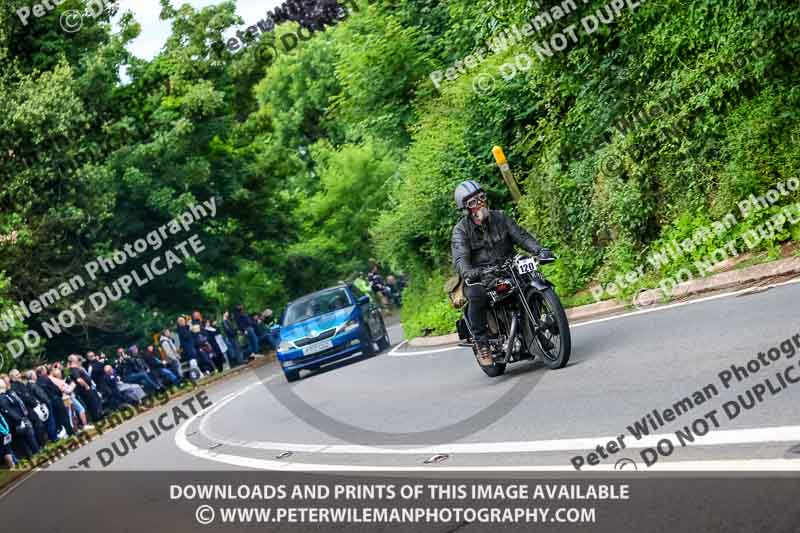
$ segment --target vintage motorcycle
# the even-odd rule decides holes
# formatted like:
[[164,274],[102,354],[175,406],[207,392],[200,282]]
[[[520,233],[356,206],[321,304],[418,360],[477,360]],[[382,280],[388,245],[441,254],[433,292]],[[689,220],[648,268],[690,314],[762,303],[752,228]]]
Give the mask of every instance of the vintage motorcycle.
[[[482,283],[491,302],[488,310],[489,342],[493,355],[493,364],[482,368],[489,377],[496,377],[504,374],[507,364],[525,360],[531,360],[540,355],[545,365],[551,369],[562,368],[568,363],[571,351],[571,339],[569,326],[564,309],[552,285],[540,272],[538,266],[555,260],[555,258],[541,259],[522,255],[518,255],[498,265],[486,267],[481,270],[481,279],[470,283]],[[460,339],[471,345],[477,361],[478,354],[469,322],[467,304],[463,309],[463,317],[457,321],[457,328]]]

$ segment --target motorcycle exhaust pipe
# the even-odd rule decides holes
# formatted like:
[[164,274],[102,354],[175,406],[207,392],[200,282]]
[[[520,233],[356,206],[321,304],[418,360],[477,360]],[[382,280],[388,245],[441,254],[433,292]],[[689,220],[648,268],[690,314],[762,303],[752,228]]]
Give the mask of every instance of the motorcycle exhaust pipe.
[[507,361],[512,360],[512,351],[515,344],[519,323],[519,318],[517,313],[514,313],[511,324],[510,331],[505,352],[505,357]]

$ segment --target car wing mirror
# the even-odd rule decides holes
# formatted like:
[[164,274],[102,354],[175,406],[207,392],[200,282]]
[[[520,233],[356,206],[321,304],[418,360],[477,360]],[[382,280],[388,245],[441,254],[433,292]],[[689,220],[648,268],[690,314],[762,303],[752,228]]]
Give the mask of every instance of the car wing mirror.
[[365,305],[370,303],[370,299],[369,296],[365,296],[367,295],[360,297],[357,302],[358,302],[359,305]]

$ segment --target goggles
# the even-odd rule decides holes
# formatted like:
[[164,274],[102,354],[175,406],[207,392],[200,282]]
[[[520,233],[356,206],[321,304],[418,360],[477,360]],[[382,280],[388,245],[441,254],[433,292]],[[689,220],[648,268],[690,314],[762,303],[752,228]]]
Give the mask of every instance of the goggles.
[[465,201],[465,207],[469,209],[473,209],[486,202],[487,196],[485,192],[479,192],[471,197]]

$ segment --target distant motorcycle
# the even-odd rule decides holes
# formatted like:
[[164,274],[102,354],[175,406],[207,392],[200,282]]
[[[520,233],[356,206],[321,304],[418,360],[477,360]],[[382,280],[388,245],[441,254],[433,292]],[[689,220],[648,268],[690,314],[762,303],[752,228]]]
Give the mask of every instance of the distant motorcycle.
[[[553,262],[555,258],[545,260],[520,254],[497,266],[490,266],[481,270],[481,279],[476,282],[484,285],[490,300],[490,305],[487,314],[490,336],[489,343],[492,350],[493,365],[481,368],[489,377],[497,377],[503,374],[508,363],[534,359],[539,354],[545,365],[552,369],[562,368],[568,363],[571,351],[571,339],[569,326],[564,309],[552,285],[537,268],[539,264]],[[479,354],[473,340],[473,335],[468,319],[468,304],[463,309],[463,317],[456,323],[460,339],[471,343],[476,360]]]

